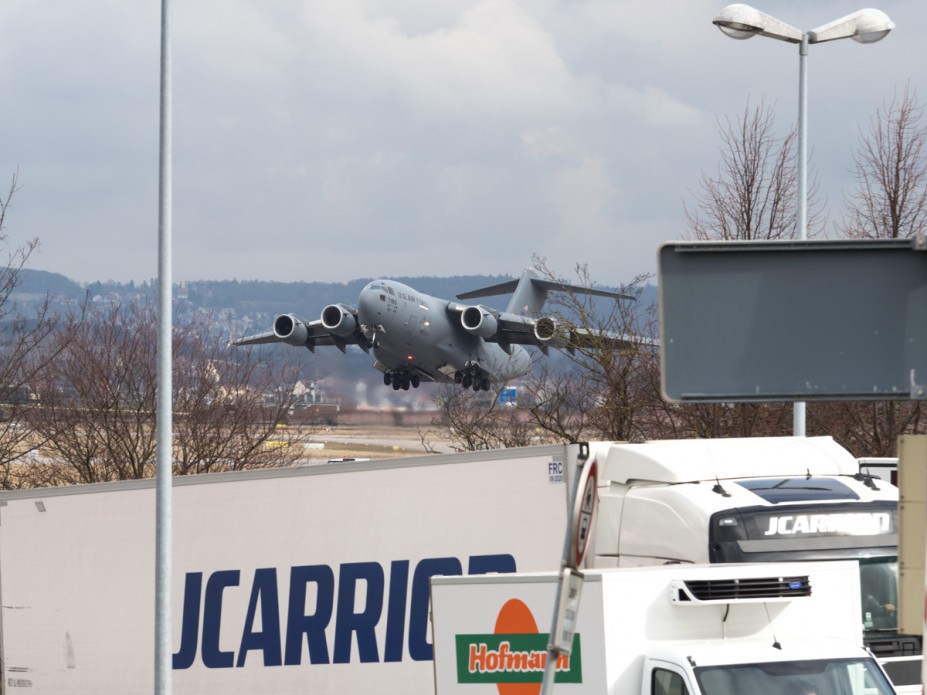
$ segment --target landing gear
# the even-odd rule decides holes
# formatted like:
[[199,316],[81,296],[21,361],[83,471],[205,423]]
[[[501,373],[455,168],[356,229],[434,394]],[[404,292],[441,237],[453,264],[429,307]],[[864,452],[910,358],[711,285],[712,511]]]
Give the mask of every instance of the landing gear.
[[410,388],[418,388],[420,384],[420,376],[411,372],[407,369],[397,369],[384,372],[383,379],[385,385],[391,385],[394,390],[409,390]]
[[462,370],[457,371],[454,375],[455,383],[459,384],[465,389],[471,388],[475,391],[488,391],[491,387],[491,382],[485,371],[475,364],[470,364]]

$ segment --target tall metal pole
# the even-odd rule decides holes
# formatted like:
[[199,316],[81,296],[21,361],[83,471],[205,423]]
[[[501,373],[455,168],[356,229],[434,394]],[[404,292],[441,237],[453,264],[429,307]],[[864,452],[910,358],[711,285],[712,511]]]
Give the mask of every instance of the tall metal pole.
[[[798,145],[798,206],[797,211],[798,239],[807,240],[807,72],[806,59],[808,54],[809,38],[808,32],[804,32],[799,47],[799,86]],[[798,436],[806,436],[806,402],[798,401],[793,404],[793,435]]]
[[158,359],[157,374],[156,434],[157,438],[156,505],[155,662],[155,695],[169,695],[172,690],[172,638],[171,593],[172,571],[172,299],[171,235],[172,191],[171,175],[172,161],[170,5],[169,0],[162,0],[159,187],[158,329],[157,346]]

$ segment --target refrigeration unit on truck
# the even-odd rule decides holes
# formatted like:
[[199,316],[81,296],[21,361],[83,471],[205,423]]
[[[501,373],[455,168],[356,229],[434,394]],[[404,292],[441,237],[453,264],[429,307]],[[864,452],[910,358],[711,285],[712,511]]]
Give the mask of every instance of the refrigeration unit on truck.
[[[673,563],[715,563],[853,559],[858,560],[862,595],[859,619],[866,627],[866,643],[881,657],[905,657],[920,653],[919,638],[898,636],[896,615],[898,575],[897,549],[898,489],[886,481],[861,474],[858,460],[829,437],[775,437],[652,441],[638,444],[618,443],[592,447],[599,460],[599,513],[595,541],[596,566],[624,567]],[[900,658],[886,663],[896,683],[920,682],[919,663]]]
[[[428,622],[428,583],[431,576],[546,571],[559,567],[568,513],[568,493],[582,445],[557,445],[174,478],[173,497],[173,681],[179,692],[351,694],[377,692],[427,695],[432,689],[432,643]],[[842,450],[828,438],[785,438],[750,440],[657,442],[635,445],[600,442],[587,447],[598,462],[601,500],[586,565],[612,565],[855,558],[880,570],[894,568],[896,489],[877,480],[878,491],[842,472]],[[155,542],[155,485],[147,480],[0,493],[0,663],[4,693],[148,693],[153,677]]]
[[[549,639],[559,574],[547,573],[432,578],[432,598],[436,695],[538,695],[547,661],[551,657],[554,691],[560,695],[888,695],[896,691],[869,651],[864,648],[858,615],[860,604],[859,576],[855,561],[710,565],[683,565],[587,570],[577,601],[573,630]],[[549,642],[565,641],[564,651],[548,653]]]

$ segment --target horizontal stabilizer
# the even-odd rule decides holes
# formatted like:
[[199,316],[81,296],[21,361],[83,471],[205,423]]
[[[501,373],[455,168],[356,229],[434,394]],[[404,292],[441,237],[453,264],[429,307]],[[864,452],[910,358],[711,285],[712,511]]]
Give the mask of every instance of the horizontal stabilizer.
[[468,299],[507,294],[514,292],[518,284],[518,280],[511,280],[506,282],[491,286],[475,290],[470,291],[456,295],[457,299]]
[[[567,284],[536,278],[530,278],[531,284],[538,288],[550,291],[560,291],[621,299],[636,300],[633,296],[607,290]],[[518,285],[517,279],[483,288],[466,292],[456,295],[456,299],[468,299],[502,295],[513,293]]]
[[526,268],[518,280],[512,280],[456,295],[458,299],[468,299],[505,294],[512,294],[506,312],[530,315],[538,315],[544,306],[549,291],[557,291],[613,298],[634,300],[634,297],[613,291],[563,283],[542,278],[536,269]]
[[582,294],[620,299],[637,300],[632,296],[612,291],[576,285],[565,284],[553,281],[533,278],[531,282],[536,286],[549,291],[556,291],[571,292],[577,294]]

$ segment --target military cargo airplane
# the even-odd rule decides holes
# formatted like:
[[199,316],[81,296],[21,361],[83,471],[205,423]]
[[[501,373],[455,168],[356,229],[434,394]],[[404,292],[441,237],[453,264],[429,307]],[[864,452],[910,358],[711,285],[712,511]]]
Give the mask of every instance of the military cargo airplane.
[[594,338],[617,348],[627,347],[631,341],[620,336],[597,334],[583,328],[567,325],[555,317],[540,315],[549,291],[566,291],[620,299],[634,299],[617,292],[564,284],[545,279],[533,268],[527,268],[518,279],[457,295],[460,300],[512,293],[507,309],[503,311],[481,305],[465,304],[425,295],[406,285],[387,279],[372,280],[360,293],[356,307],[332,303],[322,309],[320,319],[311,321],[289,313],[276,316],[271,331],[231,341],[234,346],[280,342],[313,350],[320,346],[334,346],[345,352],[347,345],[356,345],[376,358],[374,366],[383,373],[383,382],[395,390],[416,388],[423,382],[456,383],[475,391],[489,390],[493,384],[527,374],[532,358],[523,345],[537,346],[546,354],[549,348],[574,348]]

